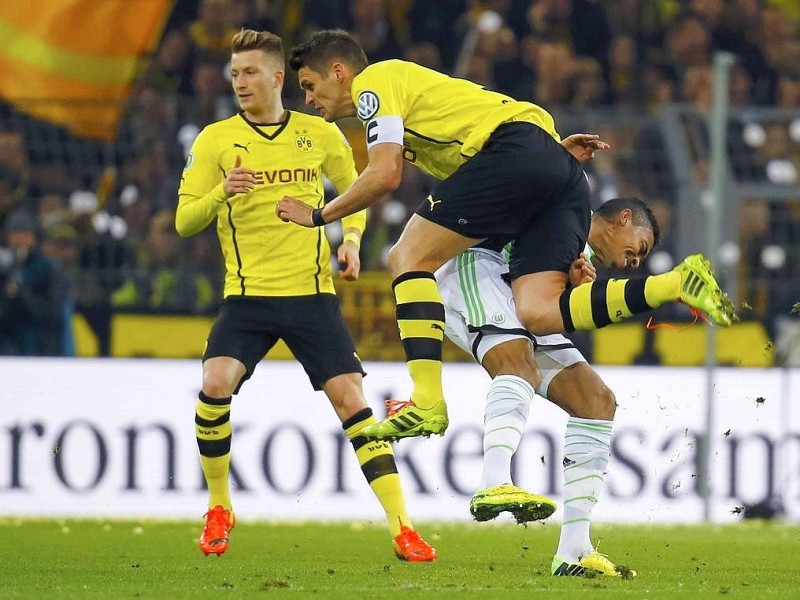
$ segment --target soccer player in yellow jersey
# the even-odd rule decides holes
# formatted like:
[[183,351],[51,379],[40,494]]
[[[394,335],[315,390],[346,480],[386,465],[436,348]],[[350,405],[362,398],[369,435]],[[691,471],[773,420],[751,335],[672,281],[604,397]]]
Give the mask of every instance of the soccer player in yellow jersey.
[[[297,72],[306,103],[315,107],[327,122],[355,115],[365,124],[369,163],[355,183],[345,192],[322,208],[289,196],[277,206],[278,216],[307,227],[319,226],[367,207],[399,186],[404,159],[442,180],[409,220],[389,256],[400,333],[414,386],[410,401],[392,413],[387,420],[364,431],[368,437],[386,439],[443,433],[449,423],[441,385],[441,348],[444,313],[433,272],[452,257],[492,236],[515,241],[509,272],[517,313],[529,331],[538,335],[598,328],[679,299],[726,326],[736,318],[733,306],[720,289],[706,260],[698,255],[690,257],[669,273],[632,280],[604,280],[569,287],[568,270],[586,244],[590,220],[590,192],[585,174],[570,150],[589,154],[606,146],[595,136],[579,134],[561,141],[551,116],[540,107],[399,59],[369,65],[360,45],[345,31],[329,30],[315,33],[307,42],[293,49],[290,64]],[[652,236],[642,235],[626,248],[623,256],[596,256],[603,265],[624,266],[653,247]]]
[[[396,555],[403,560],[422,562],[435,560],[437,552],[417,534],[408,516],[392,449],[387,442],[367,440],[360,432],[376,420],[363,395],[361,364],[341,314],[333,286],[330,250],[322,229],[302,229],[277,219],[275,205],[287,193],[316,206],[323,206],[323,174],[329,178],[341,194],[357,177],[351,150],[338,128],[318,117],[284,110],[281,98],[284,75],[284,57],[281,39],[270,33],[242,29],[232,40],[231,72],[233,89],[242,110],[239,114],[207,126],[195,140],[180,183],[176,228],[182,236],[194,235],[215,221],[226,266],[224,301],[210,333],[203,359],[203,380],[195,417],[197,441],[210,498],[199,546],[204,553],[222,555],[228,548],[229,534],[235,523],[228,481],[231,445],[230,401],[271,347],[282,338],[306,371],[314,389],[325,391],[353,447],[362,471],[386,513]],[[344,279],[357,279],[360,270],[359,245],[366,218],[364,210],[343,219],[344,240],[337,253]]]

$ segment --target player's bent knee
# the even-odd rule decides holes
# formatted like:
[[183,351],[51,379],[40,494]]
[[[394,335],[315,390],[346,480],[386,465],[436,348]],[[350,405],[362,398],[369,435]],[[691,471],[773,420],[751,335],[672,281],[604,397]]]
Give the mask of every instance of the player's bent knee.
[[204,372],[202,390],[208,396],[214,398],[225,398],[231,396],[238,383],[238,379],[234,380],[229,374],[223,371],[208,370]]

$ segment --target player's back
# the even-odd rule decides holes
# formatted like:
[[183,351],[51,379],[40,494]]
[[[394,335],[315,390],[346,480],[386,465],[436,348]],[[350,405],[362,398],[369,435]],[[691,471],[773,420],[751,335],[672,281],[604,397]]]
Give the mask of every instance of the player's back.
[[354,79],[352,91],[360,119],[367,123],[375,117],[398,116],[402,118],[404,129],[404,157],[440,179],[447,177],[483,146],[491,133],[502,123],[513,121],[524,121],[536,124],[558,139],[551,114],[531,103],[517,101],[506,95],[486,89],[470,81],[451,77],[408,61],[389,60],[369,65]]

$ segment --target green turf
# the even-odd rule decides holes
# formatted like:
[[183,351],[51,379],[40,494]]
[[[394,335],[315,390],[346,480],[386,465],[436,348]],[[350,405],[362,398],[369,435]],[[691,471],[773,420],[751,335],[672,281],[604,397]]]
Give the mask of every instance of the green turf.
[[435,564],[407,564],[394,558],[387,532],[381,527],[344,524],[269,524],[241,521],[233,532],[230,551],[222,557],[205,556],[195,547],[200,523],[148,521],[28,520],[0,518],[0,539],[4,540],[0,563],[0,598],[235,598],[286,595],[321,598],[503,598],[555,597],[564,598],[700,598],[704,597],[769,598],[800,598],[799,529],[778,523],[749,521],[727,526],[650,527],[595,525],[594,540],[618,564],[637,569],[639,576],[633,580],[550,577],[549,566],[558,536],[558,524],[537,524],[526,527],[509,524],[418,524],[421,534],[439,550],[440,558]]

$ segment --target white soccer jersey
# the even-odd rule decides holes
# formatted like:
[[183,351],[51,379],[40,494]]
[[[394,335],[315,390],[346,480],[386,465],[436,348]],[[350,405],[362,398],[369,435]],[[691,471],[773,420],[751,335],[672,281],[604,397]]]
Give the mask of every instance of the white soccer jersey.
[[503,279],[503,275],[508,272],[508,266],[502,253],[480,248],[473,248],[462,253],[449,261],[436,271],[435,276],[445,309],[446,321],[445,333],[452,342],[475,357],[480,364],[489,350],[505,342],[522,338],[530,340],[534,343],[534,356],[542,375],[542,383],[536,391],[540,396],[547,398],[548,385],[561,370],[578,362],[585,362],[585,358],[564,335],[558,334],[535,336],[528,332],[517,316],[511,288]]

